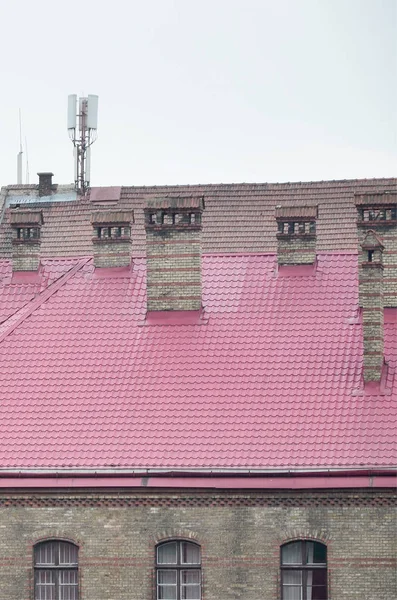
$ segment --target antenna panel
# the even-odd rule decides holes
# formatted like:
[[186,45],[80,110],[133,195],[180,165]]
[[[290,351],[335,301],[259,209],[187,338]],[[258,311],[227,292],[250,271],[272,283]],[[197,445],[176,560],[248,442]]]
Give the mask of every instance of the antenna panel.
[[85,179],[89,187],[90,180],[91,162],[91,148],[89,147],[87,148],[86,157],[86,168]]
[[77,128],[76,127],[76,112],[77,96],[78,95],[74,94],[68,96],[68,105],[67,122],[67,126],[68,130]]
[[88,111],[87,120],[87,128],[97,130],[98,112],[98,95],[88,95],[88,106],[87,113]]
[[74,160],[74,181],[77,182],[78,180],[78,163],[79,159],[78,154],[78,148],[76,147],[75,146],[73,150]]

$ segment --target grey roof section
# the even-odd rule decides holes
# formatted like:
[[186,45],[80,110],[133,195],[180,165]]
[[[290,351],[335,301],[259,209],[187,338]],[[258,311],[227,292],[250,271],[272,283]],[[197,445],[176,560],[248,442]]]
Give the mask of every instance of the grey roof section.
[[16,195],[8,196],[6,200],[6,207],[11,207],[15,205],[20,205],[55,202],[68,202],[77,200],[77,195],[76,190],[72,192],[58,193],[40,197],[35,195]]

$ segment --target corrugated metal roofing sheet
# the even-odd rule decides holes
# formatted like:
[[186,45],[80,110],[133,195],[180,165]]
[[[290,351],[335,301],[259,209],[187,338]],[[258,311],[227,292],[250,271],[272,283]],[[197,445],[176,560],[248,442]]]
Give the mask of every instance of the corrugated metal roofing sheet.
[[[362,396],[362,328],[358,318],[357,256],[353,254],[320,254],[316,270],[291,276],[278,274],[274,255],[203,256],[203,291],[204,317],[187,324],[146,323],[146,260],[136,259],[130,277],[96,278],[91,260],[45,260],[40,284],[11,284],[11,263],[0,260],[0,313],[6,319],[1,326],[0,361],[0,467],[138,467],[187,468],[391,466],[396,460],[397,374],[397,336],[395,319],[385,319],[385,352],[389,367],[385,387],[391,393]],[[11,310],[19,320],[18,326],[7,318]],[[56,292],[48,294],[50,282],[58,282]],[[34,311],[27,308],[33,297]]]

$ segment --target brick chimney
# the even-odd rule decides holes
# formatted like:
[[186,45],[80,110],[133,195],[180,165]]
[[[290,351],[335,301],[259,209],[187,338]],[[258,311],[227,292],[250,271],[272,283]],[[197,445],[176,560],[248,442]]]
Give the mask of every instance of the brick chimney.
[[126,267],[130,265],[131,259],[131,225],[134,221],[133,211],[96,211],[91,217],[94,233],[93,239],[94,255],[94,263],[95,267],[103,268],[118,267]]
[[201,245],[202,213],[204,209],[204,198],[200,197],[180,198],[166,198],[148,199],[144,210],[147,246],[147,285],[148,311],[187,311],[200,310],[202,305],[201,292]]
[[43,223],[43,216],[41,210],[17,209],[10,212],[10,222],[13,234],[12,239],[12,253],[13,271],[37,271],[40,263],[41,231],[41,227]]
[[384,248],[374,230],[368,230],[361,244],[361,252],[359,258],[359,302],[362,309],[364,356],[364,382],[375,382],[380,381],[384,362],[384,334],[383,329],[384,325],[383,270],[383,252]]
[[278,249],[277,256],[279,265],[301,265],[314,264],[316,259],[316,230],[317,206],[277,206],[275,214],[278,228],[277,238],[278,242]]
[[397,307],[397,192],[378,192],[380,193],[362,194],[355,194],[355,202],[358,213],[357,227],[358,231],[359,242],[361,245],[369,229],[373,230],[384,246],[383,258],[384,276],[383,288],[384,292],[384,307]]
[[49,172],[40,172],[38,173],[39,179],[39,197],[51,195],[54,189],[52,182],[53,173]]

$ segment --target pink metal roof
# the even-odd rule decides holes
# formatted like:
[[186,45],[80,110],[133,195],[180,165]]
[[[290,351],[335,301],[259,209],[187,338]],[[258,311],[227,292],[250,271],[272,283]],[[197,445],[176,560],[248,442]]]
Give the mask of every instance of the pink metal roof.
[[203,259],[203,313],[169,323],[160,316],[146,319],[146,271],[144,258],[135,258],[132,271],[121,269],[113,276],[94,271],[91,257],[44,260],[39,280],[12,278],[10,261],[0,260],[0,468],[201,468],[244,468],[381,467],[396,464],[397,368],[397,326],[394,308],[387,311],[385,330],[385,353],[389,366],[384,382],[370,394],[362,392],[362,331],[358,313],[357,254],[320,252],[317,269],[277,272],[275,254],[206,254]]

